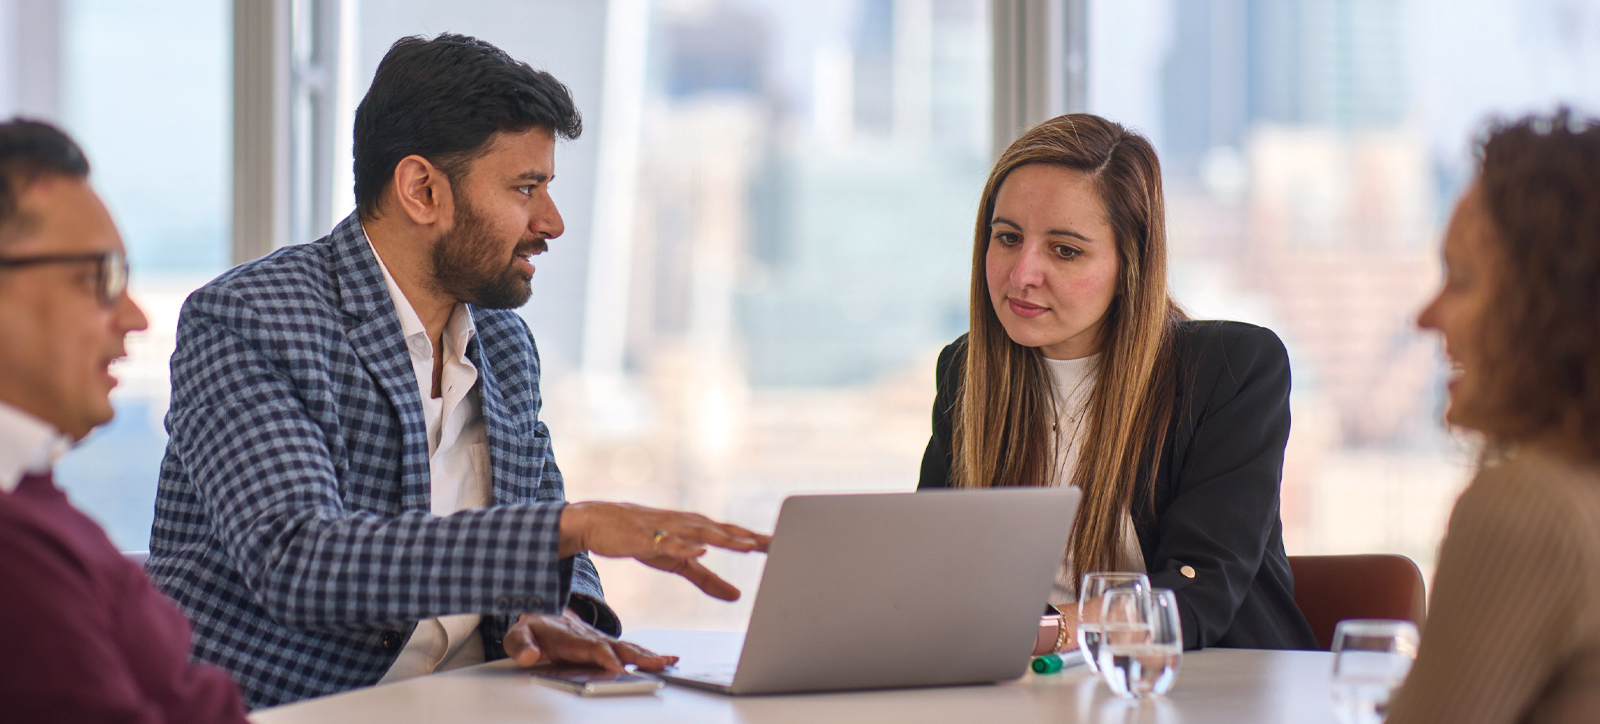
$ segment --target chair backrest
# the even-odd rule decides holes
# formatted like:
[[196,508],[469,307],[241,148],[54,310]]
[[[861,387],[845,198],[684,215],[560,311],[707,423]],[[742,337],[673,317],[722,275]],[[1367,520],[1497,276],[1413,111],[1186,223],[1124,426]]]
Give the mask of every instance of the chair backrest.
[[1325,650],[1331,648],[1335,626],[1342,620],[1360,618],[1395,619],[1412,620],[1421,630],[1425,615],[1424,581],[1418,567],[1406,556],[1383,554],[1325,556],[1289,556],[1289,562],[1294,578],[1294,596],[1296,603],[1309,622],[1320,646]]

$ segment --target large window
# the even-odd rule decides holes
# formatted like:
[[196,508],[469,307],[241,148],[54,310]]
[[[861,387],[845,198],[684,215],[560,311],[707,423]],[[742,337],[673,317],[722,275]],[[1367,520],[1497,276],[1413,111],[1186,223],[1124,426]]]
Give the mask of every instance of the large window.
[[[69,497],[105,527],[113,541],[126,551],[147,549],[157,477],[166,438],[162,422],[169,395],[167,364],[173,345],[179,307],[188,293],[225,268],[229,257],[230,28],[229,3],[218,0],[165,0],[135,4],[113,0],[17,0],[0,6],[0,26],[16,34],[18,54],[0,59],[0,75],[10,76],[15,95],[0,94],[0,118],[19,113],[59,123],[81,143],[92,164],[91,180],[105,200],[122,233],[133,271],[130,292],[150,316],[150,331],[129,337],[127,359],[114,370],[121,383],[112,397],[118,416],[63,459],[56,476]],[[0,42],[0,56],[9,51],[9,38]]]
[[1195,316],[1242,319],[1272,327],[1288,344],[1294,369],[1293,428],[1282,493],[1286,543],[1292,554],[1386,551],[1410,555],[1430,574],[1449,509],[1471,472],[1472,442],[1449,435],[1441,425],[1443,364],[1435,340],[1414,330],[1415,316],[1438,284],[1438,241],[1451,206],[1473,172],[1469,141],[1491,116],[1553,110],[1558,102],[1600,107],[1600,82],[1592,71],[1600,54],[1600,3],[1557,0],[1408,0],[1097,0],[1089,5],[1088,107],[1147,133],[1157,145],[1165,176],[1176,295]]
[[[587,313],[591,325],[614,325],[615,344],[593,343],[576,376],[551,380],[550,420],[573,497],[616,498],[691,509],[769,530],[784,496],[810,491],[912,490],[928,435],[935,354],[965,330],[972,219],[988,166],[990,114],[988,12],[982,0],[847,0],[819,3],[753,1],[658,3],[650,17],[641,92],[631,222],[618,240],[594,239],[591,253],[611,248],[611,258],[591,261],[589,301],[608,307]],[[633,626],[742,628],[750,598],[730,606],[707,599],[685,583],[624,563],[600,562],[610,596]],[[708,563],[753,594],[762,558],[712,554]]]
[[[484,38],[568,83],[586,120],[583,138],[559,146],[554,193],[568,227],[541,264],[525,311],[544,354],[546,413],[571,499],[617,499],[693,510],[766,530],[785,496],[803,492],[912,490],[928,434],[935,354],[964,330],[973,215],[992,154],[991,7],[985,0],[615,0],[277,1],[292,13],[290,144],[290,241],[313,239],[349,211],[348,116],[389,44],[403,35],[456,31]],[[1294,367],[1293,423],[1282,508],[1290,553],[1396,551],[1429,569],[1448,509],[1470,473],[1471,445],[1440,427],[1442,365],[1434,341],[1413,331],[1414,312],[1434,290],[1441,223],[1470,173],[1469,137],[1489,115],[1600,104],[1600,0],[1060,0],[1088,18],[1067,77],[1089,109],[1147,133],[1158,147],[1165,173],[1175,295],[1192,314],[1266,324],[1287,342]],[[19,108],[60,121],[83,142],[132,253],[135,296],[152,316],[152,331],[133,339],[116,396],[119,418],[62,462],[62,485],[128,549],[145,548],[163,436],[168,360],[181,299],[229,262],[232,25],[229,1],[15,0],[0,5],[0,35],[35,26],[25,51],[0,49],[0,113]],[[751,599],[731,605],[706,599],[685,582],[631,563],[599,560],[610,597],[629,626],[742,628]],[[713,553],[707,563],[753,594],[763,559]],[[39,46],[58,63],[22,63]]]

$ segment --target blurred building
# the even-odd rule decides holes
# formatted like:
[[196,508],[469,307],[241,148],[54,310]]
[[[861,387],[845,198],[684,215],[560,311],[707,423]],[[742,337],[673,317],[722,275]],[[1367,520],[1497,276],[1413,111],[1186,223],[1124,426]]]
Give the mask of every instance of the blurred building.
[[1438,196],[1425,141],[1404,125],[1406,93],[1401,7],[1382,0],[1352,0],[1334,3],[1299,0],[1203,0],[1175,4],[1174,30],[1163,73],[1163,160],[1170,190],[1186,222],[1210,226],[1205,232],[1174,231],[1175,238],[1192,237],[1199,248],[1183,252],[1231,266],[1241,289],[1266,295],[1280,332],[1296,353],[1298,387],[1325,396],[1336,416],[1337,444],[1382,447],[1427,445],[1438,440],[1428,413],[1436,403],[1433,386],[1438,366],[1429,346],[1412,333],[1411,314],[1427,296],[1435,280],[1432,238]]
[[1294,370],[1294,423],[1282,494],[1288,544],[1298,553],[1352,549],[1403,551],[1431,570],[1432,553],[1452,497],[1466,480],[1464,451],[1446,437],[1438,423],[1440,362],[1434,344],[1414,330],[1414,314],[1437,287],[1436,227],[1442,190],[1427,141],[1407,120],[1409,98],[1404,6],[1383,0],[1188,0],[1171,4],[1171,38],[1160,76],[1162,133],[1158,141],[1166,175],[1177,275],[1209,274],[1213,295],[1278,332],[1290,349]]
[[[560,429],[561,460],[573,497],[612,497],[692,509],[762,528],[774,524],[782,498],[793,493],[834,490],[909,490],[915,483],[932,396],[933,354],[965,329],[973,211],[987,168],[987,91],[984,8],[980,0],[865,0],[810,30],[776,29],[804,10],[783,3],[689,2],[658,4],[641,141],[624,377],[617,400],[632,411],[633,424],[597,427],[592,386],[571,381],[550,398],[551,418],[589,421]],[[672,625],[724,625],[748,614],[747,602],[728,607],[633,568],[602,563],[612,601]],[[760,561],[736,556],[717,562],[734,579],[753,586]],[[808,49],[810,61],[780,68],[783,34]]]

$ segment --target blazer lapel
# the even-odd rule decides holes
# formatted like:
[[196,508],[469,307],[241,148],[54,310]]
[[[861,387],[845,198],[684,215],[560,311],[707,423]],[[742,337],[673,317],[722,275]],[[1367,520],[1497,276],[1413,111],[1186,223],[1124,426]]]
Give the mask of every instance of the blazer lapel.
[[523,496],[510,488],[514,473],[509,469],[511,464],[507,457],[514,448],[515,431],[492,366],[485,362],[484,346],[485,342],[484,325],[479,324],[477,333],[469,343],[467,353],[469,359],[478,370],[481,411],[484,420],[491,464],[490,467],[495,503],[502,504],[519,501]]
[[357,214],[353,213],[336,227],[331,236],[341,307],[356,321],[347,333],[354,350],[397,412],[402,433],[402,461],[398,472],[403,510],[431,510],[431,491],[425,423],[415,374],[399,323],[398,316],[382,273],[363,232]]

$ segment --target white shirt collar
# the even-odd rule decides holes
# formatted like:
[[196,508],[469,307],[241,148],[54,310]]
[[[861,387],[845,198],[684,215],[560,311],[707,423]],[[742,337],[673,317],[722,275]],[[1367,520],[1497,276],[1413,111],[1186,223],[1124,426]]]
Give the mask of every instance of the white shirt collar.
[[1070,359],[1059,359],[1043,358],[1054,385],[1058,388],[1074,388],[1083,384],[1084,380],[1096,374],[1098,364],[1099,352],[1085,357]]
[[49,424],[10,405],[0,402],[0,491],[7,493],[14,491],[23,475],[31,473],[48,473],[56,461],[70,446],[70,441]]
[[[403,336],[412,355],[428,359],[432,358],[432,344],[427,335],[426,329],[411,303],[399,286],[362,226],[363,235],[378,262],[393,303],[397,310]],[[446,349],[452,349],[464,358],[467,344],[475,334],[475,324],[469,311],[464,304],[458,302],[453,310],[445,331],[450,343]]]

